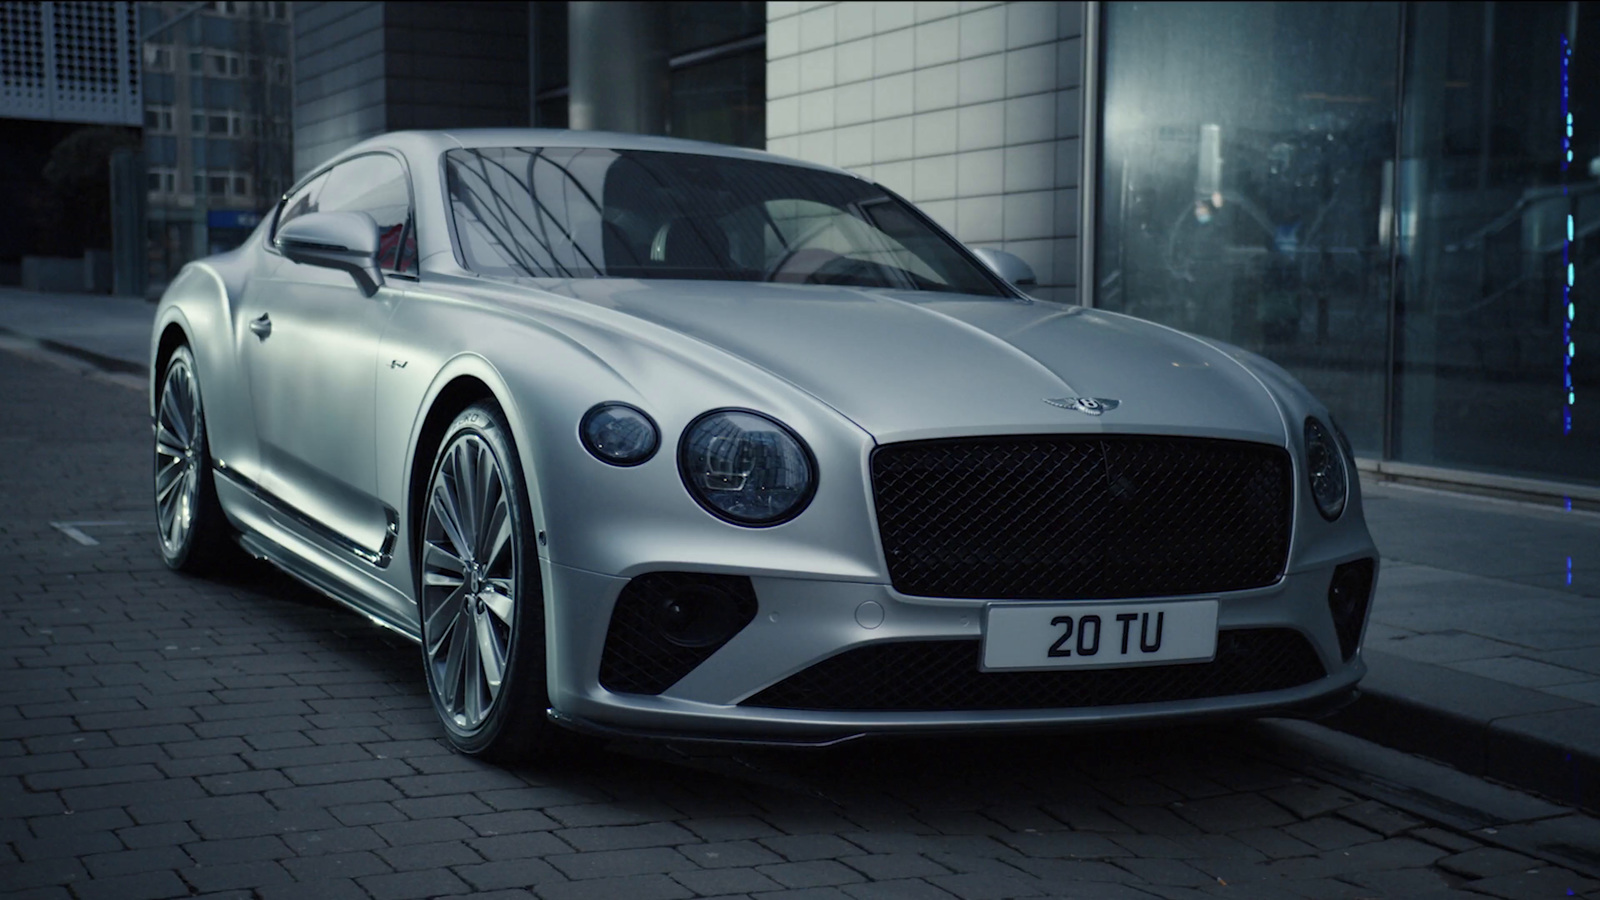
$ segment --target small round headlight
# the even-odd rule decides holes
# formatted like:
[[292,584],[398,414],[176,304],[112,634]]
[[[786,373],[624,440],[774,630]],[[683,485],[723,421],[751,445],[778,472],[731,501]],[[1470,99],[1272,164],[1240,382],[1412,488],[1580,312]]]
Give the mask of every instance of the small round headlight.
[[1312,497],[1321,515],[1329,521],[1338,520],[1346,504],[1348,493],[1348,476],[1344,456],[1339,445],[1322,424],[1314,418],[1307,418],[1305,425],[1306,470],[1309,478]]
[[580,439],[587,450],[598,459],[609,464],[624,467],[638,465],[650,459],[659,447],[659,431],[652,419],[641,410],[623,403],[611,402],[596,405],[585,414],[580,423],[579,430]]
[[739,410],[716,410],[699,416],[686,430],[679,447],[679,469],[690,494],[711,514],[736,524],[756,527],[776,525],[791,519],[803,511],[816,490],[816,466],[809,450],[789,428],[765,415]]

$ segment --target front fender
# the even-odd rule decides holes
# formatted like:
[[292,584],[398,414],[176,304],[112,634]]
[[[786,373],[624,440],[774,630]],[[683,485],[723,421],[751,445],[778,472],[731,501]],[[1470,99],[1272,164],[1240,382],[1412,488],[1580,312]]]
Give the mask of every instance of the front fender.
[[213,460],[222,460],[248,478],[259,481],[259,455],[256,442],[255,423],[247,385],[237,357],[232,296],[224,278],[206,261],[187,264],[163,295],[156,312],[150,342],[150,371],[149,408],[153,419],[160,390],[163,338],[176,328],[194,355],[209,448]]

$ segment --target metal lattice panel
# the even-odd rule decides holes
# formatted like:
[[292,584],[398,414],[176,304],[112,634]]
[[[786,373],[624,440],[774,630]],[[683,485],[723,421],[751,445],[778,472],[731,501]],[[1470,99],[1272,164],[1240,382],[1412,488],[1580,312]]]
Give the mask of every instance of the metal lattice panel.
[[[601,659],[599,681],[608,690],[621,693],[660,694],[706,660],[755,617],[758,603],[748,577],[689,573],[651,573],[633,578],[622,590],[616,602]],[[736,625],[723,640],[699,646],[685,646],[666,637],[659,615],[661,604],[678,593],[695,592],[714,592],[726,598],[736,614],[730,625]]]
[[136,8],[132,2],[8,2],[0,2],[0,117],[137,125],[142,122],[141,72]]
[[1247,589],[1276,583],[1287,563],[1293,499],[1292,466],[1286,450],[1263,444],[1209,439],[1135,436],[1043,436],[930,441],[885,445],[872,454],[872,472],[880,532],[893,586],[906,595],[1001,599],[1093,599],[1177,595]]
[[853,649],[812,666],[742,702],[743,706],[810,710],[901,711],[1044,709],[1121,706],[1142,703],[1179,701],[1271,691],[1304,685],[1326,676],[1314,648],[1300,632],[1287,629],[1239,629],[1219,632],[1216,657],[1212,662],[1114,669],[999,672],[979,672],[980,642],[971,639],[880,643]]

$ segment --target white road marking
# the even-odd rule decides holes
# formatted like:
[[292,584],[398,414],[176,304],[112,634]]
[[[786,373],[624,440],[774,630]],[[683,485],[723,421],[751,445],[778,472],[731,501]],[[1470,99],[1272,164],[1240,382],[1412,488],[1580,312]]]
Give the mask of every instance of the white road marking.
[[93,546],[98,545],[99,541],[80,530],[71,523],[51,522],[51,526],[75,541],[85,546]]
[[80,527],[95,527],[120,526],[129,524],[127,521],[89,521],[67,522],[50,522],[51,527],[84,546],[97,546],[100,542],[80,529]]

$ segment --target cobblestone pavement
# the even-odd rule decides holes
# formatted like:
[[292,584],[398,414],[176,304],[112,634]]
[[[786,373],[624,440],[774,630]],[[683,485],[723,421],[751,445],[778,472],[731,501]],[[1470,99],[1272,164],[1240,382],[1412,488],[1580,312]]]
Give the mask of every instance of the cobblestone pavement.
[[414,647],[267,569],[250,565],[217,582],[171,575],[155,555],[147,497],[148,431],[140,394],[112,378],[0,351],[0,767],[0,895],[114,900],[198,896],[273,898],[541,897],[550,900],[739,896],[826,900],[1037,897],[1600,897],[1600,825],[1569,810],[1311,725],[1282,723],[1111,734],[861,743],[815,752],[618,744],[562,769],[498,769],[449,753],[427,705]]

